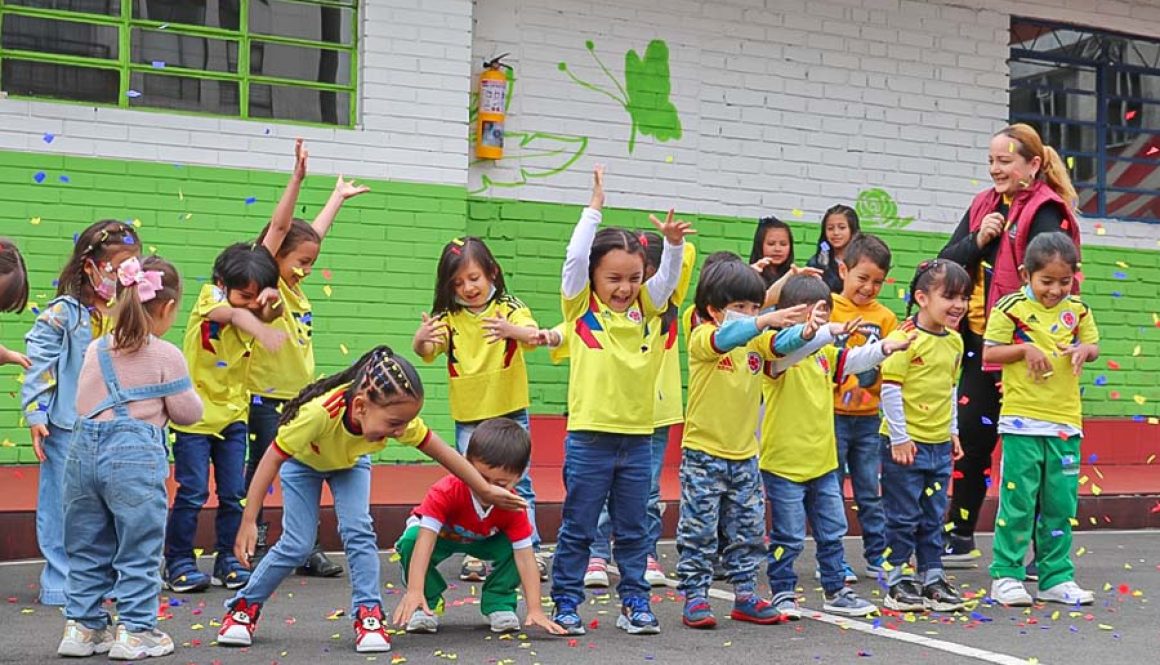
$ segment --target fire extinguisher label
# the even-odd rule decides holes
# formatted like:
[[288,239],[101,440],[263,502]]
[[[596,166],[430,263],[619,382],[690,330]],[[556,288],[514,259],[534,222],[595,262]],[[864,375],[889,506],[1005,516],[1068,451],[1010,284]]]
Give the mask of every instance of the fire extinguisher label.
[[480,107],[480,112],[485,113],[500,114],[504,113],[506,86],[506,81],[497,81],[485,80],[481,82]]

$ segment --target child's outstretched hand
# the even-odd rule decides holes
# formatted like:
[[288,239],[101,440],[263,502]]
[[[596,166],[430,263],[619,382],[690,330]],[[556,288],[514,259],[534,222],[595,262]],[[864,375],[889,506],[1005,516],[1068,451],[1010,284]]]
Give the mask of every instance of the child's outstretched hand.
[[551,634],[560,635],[568,634],[564,628],[553,622],[545,615],[541,609],[532,607],[528,611],[525,622],[525,627],[538,626],[542,628]]
[[15,364],[19,365],[27,370],[31,365],[30,359],[26,356],[16,351],[7,349],[0,345],[0,365],[9,364]]
[[897,464],[904,466],[911,466],[914,462],[916,451],[916,444],[909,440],[900,444],[891,445],[891,453],[893,461]]
[[881,343],[881,350],[885,356],[889,356],[899,351],[905,350],[914,342],[917,337],[917,332],[910,332],[906,338],[902,340],[890,339],[883,340]]
[[257,543],[257,527],[256,522],[249,520],[243,519],[239,527],[235,537],[234,554],[238,561],[246,568],[251,568],[251,558],[255,551]]
[[808,341],[813,339],[822,326],[827,324],[829,315],[828,308],[825,301],[819,300],[810,309],[802,334],[802,338]]
[[307,165],[309,153],[304,144],[303,139],[299,138],[295,142],[295,164],[293,172],[293,177],[299,181],[304,180],[307,172]]
[[415,343],[430,344],[438,346],[447,342],[447,324],[439,317],[432,317],[425,311],[422,315],[422,322],[415,335]]
[[951,434],[952,450],[952,457],[955,462],[963,458],[965,454],[961,445],[960,437],[956,434]]
[[498,507],[503,510],[523,510],[527,508],[527,502],[519,496],[505,489],[493,485],[488,488],[487,493],[480,496],[481,503]]
[[1076,377],[1081,374],[1084,363],[1094,360],[1098,355],[1098,346],[1093,344],[1084,344],[1066,345],[1060,344],[1059,347],[1061,355],[1070,356],[1073,372]]
[[592,195],[590,200],[589,207],[595,210],[601,210],[604,203],[605,197],[603,182],[604,172],[604,166],[601,164],[595,164],[593,171],[593,180]]
[[805,321],[809,313],[807,305],[803,303],[789,308],[775,310],[759,317],[759,323],[771,328],[785,328]]
[[670,209],[667,214],[664,222],[662,222],[654,215],[649,215],[650,221],[667,241],[670,245],[680,245],[684,240],[685,236],[696,234],[696,230],[692,229],[692,224],[678,219],[674,221],[674,209]]
[[836,338],[845,335],[849,335],[858,330],[863,321],[862,317],[857,317],[854,319],[840,323],[835,322],[829,324],[832,335]]
[[369,192],[370,188],[364,185],[357,185],[355,180],[346,181],[340,173],[337,180],[334,191],[337,194],[345,201],[358,195]]
[[524,328],[515,325],[502,316],[497,316],[493,317],[484,317],[482,325],[485,336],[489,343],[494,343],[504,339],[519,339],[519,334]]
[[1033,344],[1023,344],[1021,346],[1027,366],[1028,377],[1032,378],[1036,382],[1040,382],[1047,379],[1053,373],[1052,364],[1045,354]]
[[416,610],[421,610],[428,615],[433,615],[434,613],[429,607],[422,593],[408,589],[400,601],[396,608],[391,621],[398,627],[404,627]]

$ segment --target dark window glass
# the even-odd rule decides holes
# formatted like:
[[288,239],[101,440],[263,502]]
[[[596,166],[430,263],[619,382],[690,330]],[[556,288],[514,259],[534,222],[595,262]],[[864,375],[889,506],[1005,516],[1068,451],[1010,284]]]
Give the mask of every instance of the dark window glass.
[[[185,24],[232,30],[240,30],[240,0],[218,0],[214,2],[203,0],[134,0],[133,16],[136,19],[158,21],[166,23]],[[266,0],[252,0],[254,4],[260,4]]]
[[350,83],[350,56],[349,52],[251,41],[250,74],[308,81],[346,85]]
[[110,15],[115,16],[120,14],[121,0],[5,0],[2,4],[48,9]]
[[107,59],[116,59],[118,55],[118,27],[18,15],[13,14],[4,16],[0,41],[4,49],[19,50]]
[[249,32],[256,35],[265,34],[347,45],[353,43],[352,27],[353,13],[351,9],[325,5],[317,5],[279,0],[268,0],[264,2],[254,1],[249,3]]
[[206,38],[167,31],[134,29],[132,35],[132,58],[134,62],[148,64],[157,68],[176,67],[219,72],[236,72],[238,63],[238,43],[233,41]]
[[240,113],[238,86],[236,82],[192,78],[188,77],[134,73],[131,78],[130,106],[138,106],[211,113],[223,115],[236,115]]
[[350,93],[325,91],[287,86],[252,84],[250,88],[250,116],[285,119],[340,125],[350,124]]
[[4,58],[0,70],[4,90],[10,94],[28,96],[111,104],[118,102],[119,71],[107,70],[41,62],[36,62]]

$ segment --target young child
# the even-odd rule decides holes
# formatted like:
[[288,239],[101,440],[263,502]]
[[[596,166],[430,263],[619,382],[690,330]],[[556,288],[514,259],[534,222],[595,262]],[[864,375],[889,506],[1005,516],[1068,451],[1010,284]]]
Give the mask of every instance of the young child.
[[659,624],[649,605],[650,586],[644,577],[649,549],[646,522],[651,466],[650,438],[653,431],[653,398],[652,389],[663,357],[648,348],[649,330],[673,292],[679,276],[684,236],[692,232],[688,223],[673,220],[672,210],[664,223],[649,218],[666,239],[658,272],[642,286],[645,261],[638,237],[624,229],[608,228],[598,231],[603,203],[603,167],[595,168],[593,194],[569,242],[563,271],[562,302],[569,357],[569,406],[564,471],[566,493],[556,555],[552,571],[552,598],[555,604],[554,621],[576,636],[586,631],[576,608],[584,599],[583,579],[601,508],[609,500],[615,540],[614,552],[622,576],[618,588],[623,604],[616,626],[633,634],[659,633]]
[[[321,244],[345,201],[370,190],[340,177],[324,208],[311,224],[292,216],[307,169],[308,152],[299,138],[295,144],[296,161],[292,175],[269,223],[262,231],[257,240],[274,256],[279,271],[278,290],[280,305],[270,326],[286,335],[289,341],[273,352],[258,344],[251,351],[247,386],[250,396],[248,425],[249,437],[245,484],[247,490],[259,461],[275,435],[281,407],[314,379],[313,322],[311,305],[302,288],[302,281],[309,277],[320,252]],[[342,574],[343,567],[329,560],[317,542],[315,550],[299,572],[311,576],[330,577]],[[260,523],[256,557],[265,552],[267,524]]]
[[66,603],[67,557],[64,547],[64,472],[69,443],[76,420],[77,383],[86,350],[92,340],[108,331],[111,322],[108,316],[110,305],[116,294],[115,268],[127,259],[140,256],[140,240],[131,226],[118,221],[104,220],[90,225],[76,237],[72,254],[59,276],[56,297],[44,307],[25,339],[28,359],[21,394],[23,415],[30,428],[34,451],[41,464],[37,503],[37,541],[46,563],[40,578],[39,602],[46,605],[62,606]]
[[[946,512],[953,459],[963,456],[958,437],[956,385],[963,356],[963,342],[956,328],[965,314],[971,286],[969,275],[960,265],[943,259],[921,263],[911,284],[906,323],[886,339],[899,341],[912,340],[907,349],[888,358],[883,364],[881,398],[883,415],[880,450],[886,522],[888,592],[884,602],[889,609],[904,611],[929,609],[940,612],[949,612],[963,608],[963,601],[957,590],[947,582],[942,564],[943,520]],[[903,571],[913,555],[916,561],[917,578]],[[909,314],[916,303],[919,311],[912,319]]]
[[[484,502],[459,478],[449,475],[431,487],[422,503],[415,509],[396,548],[401,556],[406,592],[394,612],[394,623],[412,633],[435,633],[439,626],[438,618],[432,609],[441,610],[447,584],[437,568],[438,564],[455,553],[466,552],[492,564],[493,568],[483,585],[480,610],[487,617],[492,633],[518,632],[522,625],[517,613],[517,589],[522,586],[527,604],[526,626],[539,626],[554,634],[564,634],[562,628],[550,622],[541,607],[540,577],[532,546],[533,527],[525,510],[503,510]],[[531,453],[531,439],[524,425],[508,418],[495,418],[478,423],[472,432],[465,455],[467,460],[489,484],[511,490],[526,473]]]
[[[29,285],[26,267],[22,256],[15,244],[9,239],[0,237],[0,312],[19,313],[23,311],[27,303],[29,294]],[[27,369],[31,364],[27,356],[14,350],[10,350],[0,345],[0,365],[9,364],[17,364]]]
[[[438,264],[435,293],[431,316],[425,313],[413,339],[413,351],[430,364],[439,354],[446,354],[452,419],[456,422],[456,445],[461,454],[465,454],[473,431],[479,423],[492,418],[507,417],[529,429],[528,411],[529,401],[528,380],[524,351],[537,347],[541,336],[540,330],[531,312],[523,302],[507,292],[503,271],[486,244],[478,237],[455,238],[445,245]],[[540,538],[535,526],[535,494],[529,474],[523,473],[515,489],[529,504],[529,518],[533,527],[532,542],[540,577],[546,579],[548,560],[539,555]],[[486,563],[468,554],[461,565],[460,579],[480,582],[488,577]]]
[[1002,364],[1003,398],[998,429],[1002,437],[1002,480],[993,554],[991,597],[1003,604],[1018,606],[1031,605],[1031,598],[1022,583],[1027,545],[1034,531],[1039,578],[1037,600],[1072,605],[1093,603],[1094,595],[1074,582],[1071,523],[1077,512],[1082,426],[1081,397],[1078,380],[1083,364],[1098,358],[1098,331],[1090,308],[1070,292],[1077,276],[1080,255],[1070,237],[1060,232],[1038,234],[1029,244],[1019,271],[1025,288],[998,301],[986,327],[983,362]]
[[382,606],[379,553],[370,510],[371,455],[385,448],[387,437],[417,448],[466,482],[483,502],[505,509],[521,509],[525,502],[503,489],[490,484],[465,460],[451,449],[418,418],[425,393],[413,365],[384,345],[365,353],[351,368],[310,385],[284,407],[277,437],[262,458],[251,486],[233,554],[248,567],[257,539],[257,515],[276,475],[280,479],[283,495],[282,535],[253,571],[247,584],[230,600],[218,634],[219,645],[250,646],[263,605],[285,579],[311,555],[316,535],[322,483],[329,485],[350,572],[356,650],[361,653],[390,651]]
[[[885,521],[879,486],[881,421],[878,414],[881,383],[880,373],[876,368],[860,374],[848,376],[835,388],[835,428],[838,450],[838,468],[850,476],[857,508],[857,518],[861,527],[866,573],[874,577],[882,572],[883,554],[886,548]],[[892,258],[890,248],[876,236],[861,233],[849,243],[838,271],[843,280],[842,293],[834,294],[831,321],[842,324],[859,319],[859,325],[850,335],[839,338],[838,345],[850,348],[874,343],[888,336],[897,326],[897,316],[877,299],[889,271]],[[857,575],[849,565],[843,565],[846,582],[857,582]]]
[[[654,428],[651,440],[651,480],[647,508],[649,552],[646,567],[645,578],[651,586],[665,585],[665,572],[659,561],[657,545],[662,529],[662,520],[660,498],[660,481],[671,427],[683,421],[682,380],[678,347],[679,309],[687,294],[696,260],[696,249],[692,242],[686,242],[682,258],[680,277],[666,308],[659,318],[659,325],[649,327],[650,338],[646,343],[649,348],[664,355],[657,378],[653,415]],[[607,568],[611,555],[612,524],[606,503],[600,514],[597,534],[590,549],[590,557],[584,581],[586,587],[607,587],[609,583]],[[653,231],[638,231],[646,256],[645,280],[652,277],[659,266],[664,245],[662,237]]]
[[878,610],[873,604],[861,598],[844,584],[842,539],[847,530],[841,484],[839,479],[833,414],[834,387],[849,375],[866,371],[880,364],[886,356],[907,347],[908,341],[887,340],[843,350],[831,344],[837,335],[850,333],[861,323],[856,319],[844,324],[831,323],[816,330],[815,320],[827,321],[831,310],[831,293],[824,282],[812,276],[796,275],[787,282],[780,296],[782,309],[805,303],[815,307],[802,336],[811,342],[784,357],[765,364],[764,399],[760,468],[772,515],[767,569],[775,607],[788,619],[801,618],[795,590],[797,577],[792,566],[804,547],[807,519],[814,538],[826,612],[851,616],[864,616]]
[[839,265],[843,260],[847,248],[852,239],[858,235],[860,228],[858,215],[854,209],[842,204],[837,204],[828,209],[823,216],[816,253],[806,265],[823,271],[822,277],[833,293],[840,293],[843,289],[843,280],[839,273]]
[[[725,572],[736,593],[731,619],[760,624],[774,624],[784,619],[775,607],[757,595],[756,581],[765,532],[765,502],[758,463],[758,444],[755,434],[761,397],[761,371],[763,360],[776,360],[773,329],[802,319],[807,305],[758,314],[766,292],[761,276],[734,254],[719,253],[712,255],[702,270],[694,300],[699,324],[693,327],[689,339],[689,401],[682,445],[680,516],[677,535],[679,587],[686,597],[682,623],[693,628],[710,628],[717,625],[707,598],[714,564],[722,548]],[[718,531],[724,531],[725,543],[719,543]]]
[[789,274],[794,262],[794,240],[790,226],[774,216],[759,218],[748,263],[760,272],[767,289]]
[[174,476],[178,484],[166,530],[166,583],[169,589],[181,593],[206,590],[212,580],[198,569],[194,546],[198,515],[208,498],[209,471],[212,460],[217,497],[215,560],[212,583],[234,590],[244,585],[249,573],[231,553],[242,513],[245,458],[248,443],[246,375],[248,355],[255,339],[275,354],[286,339],[285,333],[264,324],[257,315],[277,296],[278,267],[270,253],[261,245],[239,243],[226,248],[215,260],[212,283],[203,286],[189,317],[182,347],[195,388],[205,407],[202,419],[192,424],[171,426],[175,436],[173,448]]
[[[81,416],[71,442],[65,479],[64,545],[68,556],[67,622],[57,654],[76,657],[108,652],[111,659],[127,660],[168,655],[175,649],[170,637],[157,629],[162,552],[167,505],[168,449],[164,427],[168,421],[188,425],[200,419],[203,405],[194,390],[181,350],[160,338],[172,327],[181,295],[181,282],[174,266],[154,255],[142,261],[133,256],[118,264],[114,330],[88,347],[78,381],[77,411]],[[118,622],[114,637],[110,635],[111,618],[101,605],[110,597],[116,598]]]

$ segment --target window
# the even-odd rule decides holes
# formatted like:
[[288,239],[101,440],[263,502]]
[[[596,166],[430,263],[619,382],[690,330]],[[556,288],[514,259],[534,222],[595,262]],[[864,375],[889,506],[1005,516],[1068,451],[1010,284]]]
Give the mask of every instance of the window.
[[74,102],[344,126],[354,125],[356,105],[358,0],[4,0],[0,2],[0,89],[14,97],[32,97]]
[[1079,195],[1080,210],[1085,215],[1151,222],[1160,222],[1160,41],[1033,19],[1011,19],[1010,120],[1035,125],[1046,143],[1056,148],[1065,161]]

